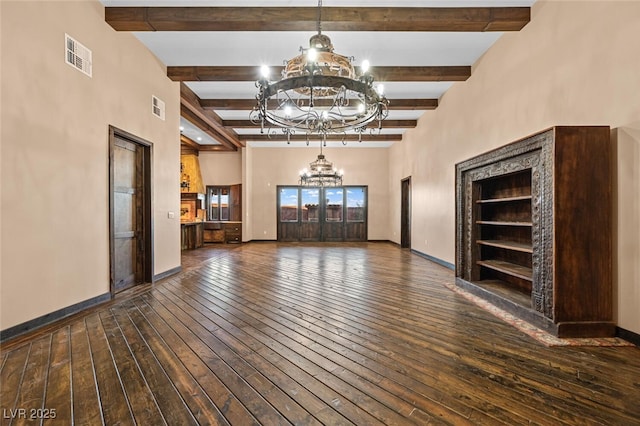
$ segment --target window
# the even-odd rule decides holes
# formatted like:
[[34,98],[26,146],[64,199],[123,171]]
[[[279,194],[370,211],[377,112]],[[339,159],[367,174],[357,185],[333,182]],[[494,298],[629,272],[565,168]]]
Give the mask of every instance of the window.
[[325,217],[327,222],[343,222],[343,195],[344,193],[343,188],[330,188],[332,189],[327,188],[325,191],[326,202],[325,207]]
[[208,219],[212,221],[229,221],[230,219],[229,199],[230,189],[228,186],[207,186]]
[[347,193],[347,222],[364,222],[365,220],[366,195],[364,187],[346,187]]
[[281,188],[280,193],[280,222],[298,222],[298,187],[291,187],[289,188]]
[[319,222],[319,198],[320,192],[319,188],[301,188],[301,204],[302,222]]

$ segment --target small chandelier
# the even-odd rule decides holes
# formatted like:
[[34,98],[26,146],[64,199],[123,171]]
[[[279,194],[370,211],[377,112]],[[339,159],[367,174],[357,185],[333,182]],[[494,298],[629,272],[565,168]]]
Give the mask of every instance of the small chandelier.
[[342,170],[338,171],[333,165],[334,164],[326,159],[322,152],[322,143],[321,145],[320,153],[315,161],[309,163],[309,169],[304,169],[300,171],[299,181],[299,185],[316,187],[335,186],[341,186],[344,172]]
[[288,144],[292,134],[299,132],[307,136],[307,146],[310,137],[319,136],[325,141],[328,134],[345,134],[349,131],[357,132],[361,141],[362,134],[369,129],[372,123],[377,123],[377,130],[381,130],[382,122],[388,115],[388,101],[384,95],[382,85],[374,86],[373,78],[369,71],[369,61],[364,61],[361,67],[362,75],[357,75],[349,57],[335,53],[330,38],[321,32],[321,14],[322,0],[318,0],[318,9],[317,33],[311,37],[308,49],[301,48],[301,54],[286,62],[281,80],[269,83],[269,68],[263,65],[261,79],[256,82],[256,86],[259,90],[256,98],[258,102],[250,114],[251,121],[255,124],[260,124],[262,134],[266,126],[280,128],[287,137]]

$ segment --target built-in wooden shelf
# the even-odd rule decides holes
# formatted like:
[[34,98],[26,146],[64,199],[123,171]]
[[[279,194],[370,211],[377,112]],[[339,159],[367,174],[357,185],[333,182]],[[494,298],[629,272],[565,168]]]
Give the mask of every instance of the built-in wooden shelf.
[[500,221],[489,221],[479,220],[475,223],[482,225],[506,226],[521,226],[526,227],[526,226],[530,227],[532,226],[532,222],[522,222]]
[[611,203],[610,130],[607,126],[560,126],[547,130],[456,164],[456,283],[463,288],[559,337],[602,337],[615,335],[615,324],[612,319],[611,217],[608,207]]
[[480,260],[476,263],[481,266],[495,270],[499,272],[503,273],[528,281],[532,281],[532,269],[521,265],[514,264],[509,262],[498,260]]
[[516,201],[531,200],[533,196],[529,195],[526,195],[522,196],[506,197],[500,198],[486,199],[482,199],[476,200],[476,203],[480,204],[491,203],[512,202]]
[[531,244],[515,242],[514,241],[496,240],[476,240],[477,244],[517,251],[528,253],[533,253],[533,249]]
[[525,308],[531,309],[531,297],[529,293],[513,287],[501,280],[496,280],[488,279],[473,283],[488,292],[494,293],[500,297]]

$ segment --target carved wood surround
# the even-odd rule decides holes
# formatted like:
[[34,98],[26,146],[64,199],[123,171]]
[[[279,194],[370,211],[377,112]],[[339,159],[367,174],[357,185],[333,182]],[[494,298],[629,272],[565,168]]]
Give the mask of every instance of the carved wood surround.
[[[558,336],[612,336],[615,330],[612,320],[611,224],[611,187],[609,127],[556,127],[470,159],[456,165],[456,276],[458,285]],[[509,179],[530,174],[530,218],[522,222],[487,222],[482,216],[483,203],[497,205],[508,215],[514,203],[529,202],[528,195],[491,200],[482,200],[482,190],[496,182],[509,183]],[[492,259],[483,259],[484,244],[493,245],[497,259],[510,261],[509,249],[530,253],[530,260],[520,252],[513,257],[527,260],[523,265],[512,265],[515,277],[509,277],[510,271],[490,271]],[[482,240],[487,228],[494,228],[501,225],[503,242]],[[513,242],[530,226],[531,230],[530,240]],[[521,229],[517,233],[509,229]]]

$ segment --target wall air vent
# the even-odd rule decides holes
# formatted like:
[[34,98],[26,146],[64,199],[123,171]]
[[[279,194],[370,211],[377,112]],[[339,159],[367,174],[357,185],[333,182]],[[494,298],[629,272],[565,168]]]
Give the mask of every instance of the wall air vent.
[[65,34],[65,62],[90,77],[92,76],[92,51],[90,50],[67,34]]
[[164,121],[165,119],[165,103],[161,100],[155,96],[152,95],[152,113],[156,116]]

